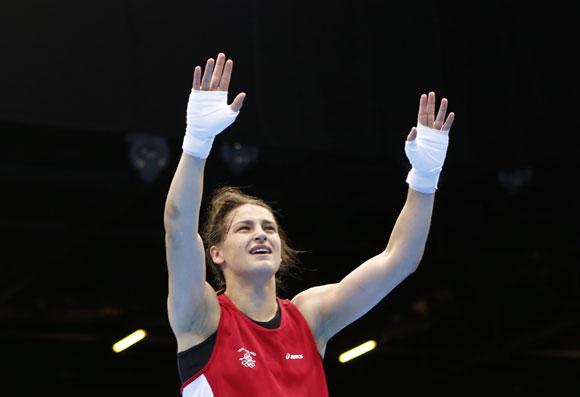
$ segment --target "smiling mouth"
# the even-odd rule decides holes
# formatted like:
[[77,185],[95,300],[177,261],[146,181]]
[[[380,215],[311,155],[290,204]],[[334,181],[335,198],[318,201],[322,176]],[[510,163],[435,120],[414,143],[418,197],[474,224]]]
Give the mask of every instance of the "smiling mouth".
[[272,254],[272,249],[268,247],[264,246],[259,246],[261,247],[255,247],[253,248],[248,252],[252,255],[263,255]]

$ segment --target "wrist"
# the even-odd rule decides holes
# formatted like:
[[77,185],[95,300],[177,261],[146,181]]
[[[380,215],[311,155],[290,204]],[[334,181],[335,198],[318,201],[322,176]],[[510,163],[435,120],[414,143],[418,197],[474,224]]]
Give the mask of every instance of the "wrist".
[[182,146],[184,152],[194,157],[205,159],[209,156],[215,137],[231,124],[236,118],[239,112],[235,112],[227,104],[227,91],[205,91],[192,89],[188,103],[186,115],[186,125],[185,134]]
[[414,166],[409,172],[406,181],[411,189],[418,191],[422,193],[433,193],[437,190],[439,177],[440,177],[441,168],[435,171],[425,172],[418,171]]
[[186,134],[183,141],[182,148],[185,153],[191,156],[203,159],[206,159],[209,155],[215,137],[203,138],[199,138],[194,135],[190,134]]

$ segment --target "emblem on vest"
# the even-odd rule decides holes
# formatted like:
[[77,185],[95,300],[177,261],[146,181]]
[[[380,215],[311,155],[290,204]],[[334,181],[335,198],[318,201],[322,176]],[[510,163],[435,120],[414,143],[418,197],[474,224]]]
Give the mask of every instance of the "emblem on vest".
[[243,356],[239,359],[242,365],[246,367],[253,368],[255,367],[256,363],[256,362],[253,357],[255,357],[257,353],[247,350],[246,348],[242,347],[238,350],[239,353],[243,353]]
[[303,359],[303,354],[293,354],[287,353],[285,357],[287,359],[285,360],[290,360]]

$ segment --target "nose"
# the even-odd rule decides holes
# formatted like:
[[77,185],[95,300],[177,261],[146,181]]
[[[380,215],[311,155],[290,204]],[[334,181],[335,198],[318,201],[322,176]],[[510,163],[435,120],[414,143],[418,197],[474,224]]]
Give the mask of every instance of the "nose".
[[266,241],[267,240],[267,236],[265,232],[262,230],[261,230],[255,235],[254,239],[255,241],[262,242],[262,243]]

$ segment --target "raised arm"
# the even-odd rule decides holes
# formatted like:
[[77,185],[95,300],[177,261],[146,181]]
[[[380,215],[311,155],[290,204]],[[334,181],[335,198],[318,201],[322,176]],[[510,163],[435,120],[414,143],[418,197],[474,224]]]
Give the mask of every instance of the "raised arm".
[[417,128],[413,127],[407,138],[405,150],[412,165],[407,181],[410,186],[404,206],[395,224],[385,249],[356,268],[339,282],[309,289],[296,296],[293,301],[300,309],[312,328],[319,350],[323,353],[327,341],[339,331],[366,313],[417,268],[424,252],[431,220],[435,191],[446,153],[448,136],[454,117],[452,112],[446,119],[447,99],[442,99],[438,114],[435,118],[435,94],[421,95],[418,115]]
[[227,95],[233,64],[231,60],[226,61],[224,53],[220,53],[216,61],[208,58],[203,76],[200,66],[195,67],[193,75],[193,84],[187,108],[187,125],[183,145],[183,152],[172,180],[165,204],[164,217],[166,256],[168,268],[168,313],[170,325],[177,338],[179,350],[183,350],[189,346],[199,343],[215,330],[219,316],[219,308],[214,290],[206,281],[206,270],[204,246],[198,231],[203,188],[203,178],[205,163],[215,137],[234,121],[242,105],[245,94],[240,92],[231,105],[227,106]]

